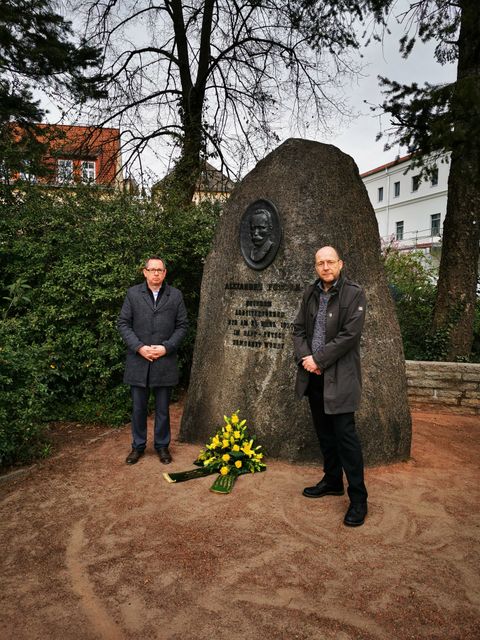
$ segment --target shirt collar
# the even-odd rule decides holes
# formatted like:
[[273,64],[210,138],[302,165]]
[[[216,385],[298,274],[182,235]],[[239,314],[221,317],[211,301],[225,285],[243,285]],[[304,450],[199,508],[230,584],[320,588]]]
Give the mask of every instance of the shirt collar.
[[338,292],[338,286],[340,278],[337,278],[339,279],[335,280],[328,290],[329,291],[325,291],[323,287],[323,281],[320,279],[318,280],[317,285],[321,293],[328,294],[334,293]]
[[[162,282],[161,286],[157,292],[158,293],[162,292],[164,288],[165,284],[165,282]],[[152,294],[154,293],[152,289],[147,285],[147,290]]]

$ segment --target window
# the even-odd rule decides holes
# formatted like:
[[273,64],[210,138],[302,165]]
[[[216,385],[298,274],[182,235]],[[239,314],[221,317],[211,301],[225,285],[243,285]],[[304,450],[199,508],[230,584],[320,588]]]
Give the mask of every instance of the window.
[[441,213],[436,213],[431,215],[431,236],[439,236],[440,234]]
[[394,197],[399,197],[400,195],[400,183],[399,181],[394,183]]
[[87,183],[91,182],[95,182],[96,177],[95,172],[95,161],[82,161],[81,163],[82,181]]
[[438,169],[439,168],[435,167],[432,172],[431,177],[431,186],[435,186],[438,185]]
[[20,171],[19,174],[19,180],[30,183],[30,184],[34,184],[38,181],[36,175],[27,171]]
[[418,175],[413,176],[412,179],[412,191],[414,192],[418,190],[419,189],[420,181],[420,175],[416,174]]
[[383,194],[384,190],[383,187],[379,187],[381,188],[378,188],[378,202],[384,201],[383,200]]
[[396,224],[396,240],[403,240],[404,228],[404,221],[397,221]]
[[32,184],[36,183],[37,179],[35,174],[33,170],[32,162],[28,160],[25,160],[21,162],[22,167],[19,171],[18,176],[18,180]]
[[71,184],[73,181],[73,160],[63,159],[59,159],[57,162],[57,182],[63,184]]

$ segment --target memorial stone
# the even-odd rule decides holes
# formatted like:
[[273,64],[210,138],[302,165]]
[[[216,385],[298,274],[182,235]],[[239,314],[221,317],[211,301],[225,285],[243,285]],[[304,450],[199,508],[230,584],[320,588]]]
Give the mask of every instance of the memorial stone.
[[220,219],[212,250],[205,264],[192,372],[180,432],[180,440],[204,444],[222,422],[223,415],[238,410],[269,456],[296,461],[319,461],[320,453],[306,398],[299,402],[294,395],[295,365],[291,336],[293,323],[304,287],[315,280],[314,255],[319,246],[330,245],[337,247],[344,259],[346,274],[365,288],[367,299],[367,317],[361,344],[363,380],[362,405],[356,416],[366,464],[374,464],[406,459],[410,454],[411,420],[408,406],[404,358],[399,328],[380,256],[380,240],[375,215],[353,159],[333,146],[291,138],[257,164],[233,192]]

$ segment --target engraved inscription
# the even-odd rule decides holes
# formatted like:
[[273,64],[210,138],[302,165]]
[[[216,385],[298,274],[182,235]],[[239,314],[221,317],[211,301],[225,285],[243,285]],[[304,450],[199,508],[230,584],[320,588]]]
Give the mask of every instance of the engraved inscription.
[[292,320],[295,311],[281,293],[301,289],[301,285],[266,283],[227,282],[225,286],[228,301],[226,315],[226,345],[243,348],[280,351],[284,349],[287,339],[293,328]]

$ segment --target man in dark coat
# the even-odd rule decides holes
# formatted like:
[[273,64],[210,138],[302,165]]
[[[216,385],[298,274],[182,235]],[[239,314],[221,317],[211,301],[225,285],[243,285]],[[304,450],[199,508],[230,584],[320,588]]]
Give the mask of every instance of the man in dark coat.
[[349,526],[363,525],[367,511],[367,492],[364,482],[364,471],[362,451],[355,427],[354,412],[358,409],[361,394],[360,339],[365,317],[366,299],[362,288],[342,275],[343,262],[335,248],[327,246],[318,250],[315,257],[315,266],[319,279],[305,289],[299,311],[294,323],[294,348],[297,365],[296,394],[300,398],[307,394],[315,428],[324,460],[324,477],[316,486],[304,488],[303,495],[310,498],[344,494],[343,470],[347,479],[350,505],[343,522]]
[[118,318],[118,329],[128,349],[127,353],[124,382],[130,385],[133,405],[132,418],[132,449],[126,460],[127,464],[135,464],[144,453],[147,439],[147,417],[149,392],[151,388],[155,395],[155,411],[154,446],[162,463],[169,464],[172,460],[169,450],[170,437],[169,404],[172,387],[178,383],[177,350],[187,331],[187,314],[181,292],[164,281],[167,273],[164,261],[158,257],[152,257],[147,260],[143,272],[146,282],[131,287],[128,291]]

